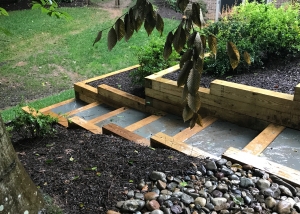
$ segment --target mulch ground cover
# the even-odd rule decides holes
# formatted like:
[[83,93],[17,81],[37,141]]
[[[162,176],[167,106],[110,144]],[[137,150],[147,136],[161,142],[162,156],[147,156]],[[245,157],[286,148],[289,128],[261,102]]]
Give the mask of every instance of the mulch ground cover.
[[16,151],[23,165],[36,185],[46,194],[53,198],[54,203],[62,208],[64,213],[106,213],[107,210],[115,210],[116,202],[127,199],[126,194],[127,190],[135,190],[137,185],[141,179],[149,180],[148,175],[153,171],[161,171],[171,175],[186,175],[192,162],[198,164],[203,163],[201,159],[190,157],[186,155],[172,150],[146,147],[137,144],[117,137],[106,135],[95,135],[83,129],[78,128],[69,130],[56,124],[55,128],[57,132],[55,136],[35,139],[22,139],[15,133],[12,137],[12,141]]

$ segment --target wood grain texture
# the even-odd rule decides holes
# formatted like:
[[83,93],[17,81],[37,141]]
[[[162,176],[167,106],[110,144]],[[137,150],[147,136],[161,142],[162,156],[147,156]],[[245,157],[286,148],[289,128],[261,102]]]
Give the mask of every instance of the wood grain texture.
[[127,110],[128,110],[128,108],[122,107],[120,108],[119,108],[103,115],[97,117],[93,119],[89,120],[89,123],[95,124],[107,119],[111,117],[121,113]]
[[102,127],[103,133],[104,134],[110,134],[118,136],[134,142],[144,146],[149,146],[150,144],[149,140],[138,135],[121,127],[111,123],[112,124],[108,124]]
[[77,116],[75,116],[68,119],[72,122],[70,123],[72,123],[81,127],[95,134],[102,134],[102,129],[99,127],[81,118]]
[[131,132],[136,130],[159,119],[160,117],[161,119],[161,116],[153,115],[150,116],[139,121],[124,128],[127,129],[125,130],[131,131]]
[[180,132],[174,136],[173,137],[175,140],[183,142],[197,133],[201,131],[213,123],[217,120],[217,118],[209,116],[202,119],[202,126],[199,126],[197,123],[194,128],[190,129],[191,128],[186,128],[186,129]]
[[150,145],[153,147],[164,147],[176,150],[177,151],[181,152],[190,156],[196,157],[203,158],[209,157],[215,159],[221,159],[204,151],[192,146],[177,140],[165,134],[160,132],[151,137],[150,141]]
[[254,155],[258,155],[261,153],[267,148],[269,144],[271,144],[273,141],[285,128],[284,126],[280,126],[272,124],[270,124],[256,137],[248,144],[241,150]]
[[237,149],[232,147],[231,147],[221,156],[224,158],[233,162],[243,164],[248,164],[258,169],[264,170],[269,173],[277,176],[295,186],[300,186],[300,172],[298,171],[282,165],[269,161],[259,157]]

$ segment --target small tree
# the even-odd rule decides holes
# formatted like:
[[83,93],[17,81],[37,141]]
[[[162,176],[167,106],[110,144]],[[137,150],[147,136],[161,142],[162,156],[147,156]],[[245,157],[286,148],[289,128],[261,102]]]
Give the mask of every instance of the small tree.
[[[169,32],[165,43],[163,55],[166,60],[171,55],[173,47],[178,53],[183,53],[180,60],[180,73],[177,82],[178,87],[183,86],[183,93],[182,98],[184,103],[183,116],[184,121],[190,120],[190,128],[194,127],[196,123],[200,125],[202,124],[202,119],[198,112],[200,108],[201,104],[200,96],[198,91],[203,70],[204,57],[207,47],[207,43],[211,54],[213,54],[216,58],[217,48],[217,40],[215,36],[211,34],[206,35],[201,31],[205,24],[202,13],[201,8],[199,3],[191,2],[188,0],[177,0],[177,5],[182,14],[186,14],[182,19],[179,25],[170,32]],[[136,30],[137,33],[143,24],[148,35],[150,35],[155,28],[162,34],[164,27],[164,22],[160,15],[154,11],[153,6],[148,0],[137,0],[136,4],[130,8],[123,18],[118,18],[114,25],[110,27],[107,39],[109,51],[124,37],[127,42]],[[239,63],[240,59],[240,54],[233,42],[227,42],[227,50],[232,68],[235,69]],[[94,42],[94,44],[101,39],[103,30],[100,30]],[[250,57],[248,53],[244,53],[245,61],[250,63]],[[185,13],[188,4],[192,5],[191,11]]]

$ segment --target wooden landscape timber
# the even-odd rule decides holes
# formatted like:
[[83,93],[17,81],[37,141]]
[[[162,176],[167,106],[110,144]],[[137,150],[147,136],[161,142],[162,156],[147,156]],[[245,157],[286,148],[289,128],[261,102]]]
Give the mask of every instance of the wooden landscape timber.
[[[199,92],[201,99],[201,106],[200,113],[204,112],[209,115],[235,123],[242,123],[244,126],[259,130],[263,129],[270,123],[288,127],[300,130],[300,102],[300,84],[295,89],[295,95],[286,94],[244,85],[220,80],[213,80],[209,88],[199,88]],[[173,114],[181,115],[183,107],[182,104],[182,93],[183,87],[177,87],[177,83],[175,81],[162,78],[163,75],[178,70],[178,65],[145,78],[145,82],[146,104],[156,108],[161,106],[161,110],[166,111],[170,109]],[[256,122],[247,123],[249,119]],[[228,114],[235,115],[232,117],[228,117]],[[169,107],[173,105],[173,109]]]

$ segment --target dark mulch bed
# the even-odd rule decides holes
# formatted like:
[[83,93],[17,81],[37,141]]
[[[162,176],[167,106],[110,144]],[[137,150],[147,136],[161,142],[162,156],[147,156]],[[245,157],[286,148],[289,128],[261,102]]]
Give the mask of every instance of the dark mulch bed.
[[151,149],[117,137],[105,135],[95,135],[83,129],[66,129],[56,124],[57,133],[55,136],[38,139],[17,140],[18,136],[14,135],[12,139],[14,147],[18,153],[20,159],[36,185],[45,193],[49,195],[54,199],[55,203],[63,209],[63,213],[105,213],[108,209],[113,209],[117,202],[126,199],[125,194],[127,190],[136,190],[135,185],[142,179],[148,180],[148,174],[155,170],[161,171],[171,175],[185,175],[189,168],[191,161],[199,165],[203,160],[190,157],[172,150],[162,149]]

